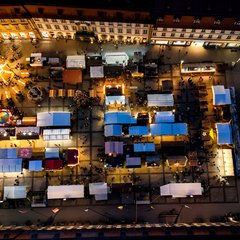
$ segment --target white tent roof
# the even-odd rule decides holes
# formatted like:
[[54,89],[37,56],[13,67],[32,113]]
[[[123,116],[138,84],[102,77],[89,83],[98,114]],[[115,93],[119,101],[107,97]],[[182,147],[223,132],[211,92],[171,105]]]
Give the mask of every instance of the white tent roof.
[[105,125],[104,128],[104,133],[105,137],[114,136],[122,136],[122,126],[120,125]]
[[89,191],[90,195],[96,195],[101,194],[99,195],[106,194],[108,193],[108,190],[107,183],[89,183]]
[[148,102],[148,106],[174,106],[174,101],[173,94],[148,94],[147,97]]
[[220,144],[231,144],[233,143],[232,138],[232,129],[230,124],[228,123],[216,123],[217,133],[217,143]]
[[126,102],[126,97],[122,95],[118,96],[106,96],[105,100],[105,104],[108,105],[113,105],[115,104],[120,105],[118,104],[124,105]]
[[234,176],[234,167],[233,158],[232,149],[218,149],[217,154],[218,152],[218,159],[217,163],[220,170],[220,175],[224,177],[225,176]]
[[103,78],[104,76],[104,67],[102,66],[90,66],[90,78]]
[[3,198],[4,200],[9,199],[21,199],[26,198],[26,186],[4,186],[4,196]]
[[65,199],[74,198],[84,198],[84,185],[60,185],[58,186],[48,186],[47,194],[48,198],[49,199],[62,199],[67,198]]
[[76,55],[72,56],[67,56],[66,64],[66,68],[78,68],[85,69],[86,67],[85,55]]
[[69,126],[71,125],[70,120],[70,112],[39,112],[41,113],[37,113],[37,126],[40,127],[57,126]]
[[155,117],[155,122],[158,123],[169,122],[173,122],[175,121],[175,117],[172,111],[163,111],[159,112],[156,112]]
[[225,89],[223,85],[219,85],[215,86],[212,86],[213,98],[213,105],[227,105],[231,104],[230,90],[229,89]]
[[202,190],[201,183],[172,183],[161,186],[160,187],[160,195],[163,196],[171,196],[175,198],[182,198],[187,197],[193,195],[202,195]]
[[113,65],[121,65],[125,66],[129,64],[128,63],[129,58],[127,54],[125,53],[127,52],[107,52],[104,56],[104,57],[106,64]]

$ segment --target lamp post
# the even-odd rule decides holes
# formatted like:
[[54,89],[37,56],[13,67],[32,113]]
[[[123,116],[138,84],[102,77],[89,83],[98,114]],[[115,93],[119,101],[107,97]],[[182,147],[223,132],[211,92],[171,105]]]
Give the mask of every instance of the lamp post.
[[182,205],[180,209],[178,214],[177,215],[176,220],[175,218],[174,224],[177,224],[181,213],[184,208],[186,208],[190,209],[191,208],[187,205]]

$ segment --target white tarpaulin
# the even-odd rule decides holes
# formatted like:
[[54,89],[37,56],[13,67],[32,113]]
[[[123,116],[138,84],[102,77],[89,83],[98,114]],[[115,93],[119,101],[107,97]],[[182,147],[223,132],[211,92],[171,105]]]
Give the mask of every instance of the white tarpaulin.
[[84,198],[84,185],[60,185],[58,186],[48,186],[47,195],[49,200],[50,199],[62,199],[79,198]]
[[148,106],[174,106],[174,101],[173,94],[148,94],[147,96]]
[[26,186],[4,186],[4,196],[3,198],[4,200],[9,199],[22,199],[26,198]]
[[85,69],[86,67],[85,55],[76,55],[72,56],[67,56],[66,64],[66,68],[78,68]]
[[163,196],[171,196],[174,198],[182,198],[197,195],[202,195],[202,190],[201,183],[171,183],[161,186],[160,187],[160,195]]
[[70,112],[39,112],[41,113],[37,113],[37,126],[40,127],[57,126],[69,126],[71,125],[70,120]]
[[219,174],[223,177],[232,176],[236,175],[234,173],[234,165],[233,160],[232,149],[218,149],[217,152],[218,153],[217,162],[216,162],[220,171]]
[[47,141],[50,140],[69,140],[70,136],[70,129],[66,128],[62,128],[64,129],[44,129],[43,132],[43,140]]

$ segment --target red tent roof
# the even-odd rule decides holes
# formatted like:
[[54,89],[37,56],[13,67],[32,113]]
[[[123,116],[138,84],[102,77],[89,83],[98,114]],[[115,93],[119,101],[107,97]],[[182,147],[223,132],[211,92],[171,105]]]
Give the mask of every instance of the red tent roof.
[[45,169],[48,170],[55,170],[62,169],[63,165],[63,163],[62,159],[46,159],[45,162]]

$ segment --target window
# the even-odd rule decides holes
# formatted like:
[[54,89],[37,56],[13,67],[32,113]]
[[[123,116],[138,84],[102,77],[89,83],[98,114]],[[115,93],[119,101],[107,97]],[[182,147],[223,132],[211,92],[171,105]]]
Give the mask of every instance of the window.
[[221,30],[221,33],[225,33],[225,31],[223,30]]
[[44,22],[48,22],[48,19],[44,18],[43,19]]
[[95,32],[96,32],[96,27],[92,27],[92,31]]
[[14,8],[15,15],[16,14],[20,14],[20,8]]
[[11,22],[15,22],[15,19],[10,19]]
[[231,39],[231,36],[228,36],[227,39]]
[[42,8],[38,8],[38,13],[40,14],[44,14],[44,9]]
[[105,25],[105,23],[104,22],[100,22],[100,25]]
[[132,30],[131,32],[131,29],[127,29],[127,34],[131,34]]
[[52,19],[52,22],[57,22],[57,20],[56,19]]
[[112,25],[114,24],[109,22],[108,25],[110,26],[114,26]]
[[134,26],[139,27],[140,27],[140,24],[137,24]]
[[118,23],[118,26],[122,26],[122,23]]
[[66,25],[62,26],[64,27],[64,30],[69,30],[68,26]]
[[195,19],[193,23],[196,24],[200,24],[200,19]]
[[212,38],[212,37],[211,33],[208,37],[208,38]]
[[240,39],[240,36],[237,36],[237,39]]
[[76,23],[73,21],[75,20],[73,20],[68,21],[72,24]]
[[203,35],[201,34],[200,33],[199,38],[203,38]]
[[77,30],[77,27],[76,26],[72,26],[72,30],[75,31]]
[[163,31],[167,31],[167,28],[163,28]]
[[82,30],[85,31],[87,31],[87,27],[86,26],[82,26]]
[[15,25],[15,29],[17,30],[21,30],[20,29],[19,25]]
[[26,22],[24,21],[26,20],[21,18],[20,21],[22,22]]
[[57,9],[57,14],[59,15],[63,15],[63,11],[65,10],[62,9]]
[[148,27],[148,24],[144,24],[144,27]]
[[204,33],[205,33],[205,29],[202,29],[201,32]]
[[100,28],[101,32],[105,32],[105,28],[101,28],[101,30]]
[[143,30],[143,34],[147,34],[148,32],[148,30]]
[[235,34],[235,31],[231,31],[230,34]]
[[174,32],[176,32],[176,29],[174,28],[171,30]]
[[66,20],[62,19],[61,22],[62,23],[66,23]]
[[50,24],[46,24],[47,29],[51,29],[51,25]]
[[223,37],[220,35],[218,35],[217,39],[221,39]]
[[179,35],[181,36],[179,37],[182,37],[183,39],[184,35],[183,33]]
[[137,28],[135,31],[135,34],[140,34],[140,32]]
[[152,35],[155,36],[156,36],[156,32],[153,32]]
[[195,35],[192,34],[190,34],[189,37],[191,38]]
[[127,26],[130,27],[131,27],[131,23],[127,23]]
[[54,25],[55,29],[60,29],[60,26],[58,25]]
[[162,33],[162,37],[165,37],[166,35],[166,33]]
[[29,25],[23,25],[26,30],[30,29]]
[[192,32],[196,32],[196,30],[194,29],[192,29]]
[[175,33],[171,33],[171,37],[174,37],[175,35]]
[[114,32],[114,29],[113,28],[109,28],[109,32],[112,33]]
[[186,32],[186,29],[182,29],[182,32]]
[[119,28],[118,31],[118,33],[122,33],[123,32],[122,29]]
[[37,24],[38,28],[43,28],[42,24]]
[[211,30],[211,33],[215,33],[215,30]]

